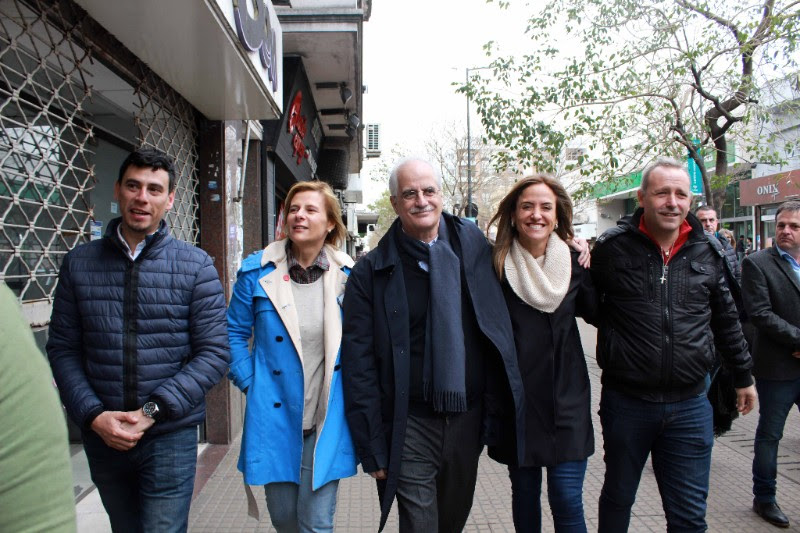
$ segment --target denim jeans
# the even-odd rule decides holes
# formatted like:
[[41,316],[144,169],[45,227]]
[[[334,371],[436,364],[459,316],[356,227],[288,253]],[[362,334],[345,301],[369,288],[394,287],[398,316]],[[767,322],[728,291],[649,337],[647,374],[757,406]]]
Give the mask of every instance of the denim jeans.
[[756,385],[759,401],[759,419],[755,439],[754,457],[752,470],[753,476],[753,493],[757,502],[775,502],[777,467],[777,453],[787,416],[793,405],[800,407],[800,379],[783,381],[756,379]]
[[197,455],[197,426],[191,426],[160,435],[150,436],[146,433],[133,449],[123,452],[108,447],[96,433],[87,430],[83,434],[83,441],[92,477],[109,517],[114,533],[187,532],[189,512],[194,485]]
[[[547,468],[548,497],[556,533],[586,533],[587,530],[584,517],[582,497],[583,484],[587,466],[587,460],[564,462]],[[516,532],[541,532],[541,506],[540,499],[542,476],[542,467],[512,467],[508,468],[512,486],[512,512]]]
[[705,518],[713,440],[712,410],[705,394],[678,402],[668,403],[648,402],[604,387],[601,394],[600,415],[603,432],[606,472],[599,503],[599,533],[620,533],[628,530],[632,505],[635,499],[643,468],[650,454],[667,521],[667,531],[701,532],[706,530]]
[[339,480],[332,481],[314,491],[312,489],[312,477],[313,459],[316,436],[315,432],[304,438],[301,465],[300,485],[290,482],[272,483],[265,485],[265,495],[272,524],[278,533],[315,532],[332,532],[333,528]]

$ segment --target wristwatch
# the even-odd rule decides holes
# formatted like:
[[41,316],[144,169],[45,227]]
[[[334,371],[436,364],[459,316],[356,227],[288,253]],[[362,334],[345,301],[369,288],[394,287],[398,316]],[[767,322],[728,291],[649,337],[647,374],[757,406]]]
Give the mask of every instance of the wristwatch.
[[142,406],[142,410],[144,415],[155,420],[159,418],[160,409],[156,403],[152,401],[148,401]]

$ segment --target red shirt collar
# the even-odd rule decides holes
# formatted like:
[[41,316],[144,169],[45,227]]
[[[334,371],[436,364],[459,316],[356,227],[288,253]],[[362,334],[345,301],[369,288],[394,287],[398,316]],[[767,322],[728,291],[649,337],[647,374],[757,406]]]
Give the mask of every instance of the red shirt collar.
[[[692,228],[688,221],[685,218],[679,229],[679,235],[672,247],[669,255],[665,258],[664,263],[667,264],[672,259],[683,244],[687,241]],[[664,258],[663,250],[658,242],[651,236],[646,227],[644,216],[640,216],[639,229],[641,231],[651,239],[662,252],[662,258]]]

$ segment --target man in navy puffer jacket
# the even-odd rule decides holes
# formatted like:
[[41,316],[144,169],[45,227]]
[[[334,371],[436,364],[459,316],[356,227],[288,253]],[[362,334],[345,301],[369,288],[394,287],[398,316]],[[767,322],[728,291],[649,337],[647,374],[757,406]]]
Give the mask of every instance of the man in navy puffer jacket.
[[186,531],[196,466],[197,426],[205,418],[205,393],[222,378],[229,362],[225,297],[211,257],[200,249],[171,237],[163,217],[173,204],[176,178],[172,161],[164,152],[144,147],[130,154],[123,163],[114,190],[122,217],[111,221],[104,238],[77,247],[67,254],[61,266],[46,349],[62,400],[70,417],[79,425],[93,480],[100,493],[114,531]]

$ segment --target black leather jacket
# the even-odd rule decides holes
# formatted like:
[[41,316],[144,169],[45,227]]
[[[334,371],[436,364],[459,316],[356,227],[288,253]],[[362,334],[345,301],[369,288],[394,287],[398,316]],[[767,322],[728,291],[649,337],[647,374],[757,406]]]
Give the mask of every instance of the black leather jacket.
[[705,378],[715,361],[714,344],[718,348],[726,364],[733,372],[736,388],[752,385],[750,370],[752,363],[729,288],[725,280],[723,258],[717,248],[711,245],[698,220],[690,213],[687,218],[692,230],[686,242],[671,259],[663,282],[663,260],[657,245],[638,228],[643,209],[639,207],[632,217],[627,217],[599,238],[592,255],[592,275],[600,300],[597,360],[603,371],[602,385],[654,402],[673,402],[696,396],[704,391]]

